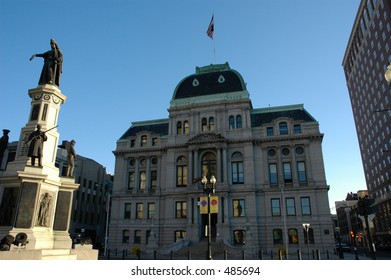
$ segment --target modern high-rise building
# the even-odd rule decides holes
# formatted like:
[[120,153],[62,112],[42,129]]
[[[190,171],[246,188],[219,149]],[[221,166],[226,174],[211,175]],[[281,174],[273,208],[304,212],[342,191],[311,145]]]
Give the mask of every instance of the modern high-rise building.
[[[293,254],[297,259],[297,250],[318,250],[325,254],[334,250],[334,238],[328,196],[329,187],[326,182],[322,151],[323,134],[319,130],[319,123],[300,105],[292,105],[254,109],[242,76],[226,63],[196,68],[196,72],[180,81],[174,91],[170,104],[168,118],[135,122],[119,139],[114,153],[116,157],[109,236],[109,249],[129,250],[136,248],[142,252],[191,245],[205,256],[205,236],[208,231],[212,235],[214,244],[218,243],[230,250],[245,250],[248,258],[258,258],[258,252]],[[208,223],[208,204],[203,192],[202,177],[207,180],[216,178],[215,191],[211,199],[211,213],[210,231],[205,230]],[[309,226],[308,235],[304,228],[303,223]]]
[[391,0],[362,0],[357,13],[342,64],[344,70],[357,132],[360,149],[369,196],[376,201],[372,208],[375,213],[374,223],[375,229],[374,240],[380,242],[391,242],[391,87],[387,82],[384,75],[391,58]]

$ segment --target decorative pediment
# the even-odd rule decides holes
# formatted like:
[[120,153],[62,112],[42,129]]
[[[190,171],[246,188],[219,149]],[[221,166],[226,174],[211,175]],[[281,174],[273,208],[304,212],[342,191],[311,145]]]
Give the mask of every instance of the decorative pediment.
[[221,134],[217,134],[212,132],[203,132],[205,133],[201,133],[195,136],[188,141],[188,144],[192,144],[209,143],[222,142],[226,142],[226,140]]

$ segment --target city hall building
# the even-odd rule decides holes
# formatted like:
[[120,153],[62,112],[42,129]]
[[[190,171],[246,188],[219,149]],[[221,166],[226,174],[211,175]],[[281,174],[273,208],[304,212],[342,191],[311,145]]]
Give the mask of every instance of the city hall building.
[[[298,250],[305,252],[309,249],[325,253],[334,251],[334,238],[328,196],[329,187],[326,181],[322,151],[323,134],[319,130],[319,123],[300,105],[293,105],[254,109],[242,75],[225,63],[196,68],[196,72],[180,81],[174,91],[170,103],[168,118],[135,122],[119,139],[114,153],[116,158],[108,243],[109,249],[130,250],[137,247],[142,253],[151,250],[178,249],[184,246],[203,247],[209,215],[203,210],[205,203],[201,178],[216,178],[215,191],[212,197],[211,231],[213,244],[217,243],[229,250],[244,249],[249,258],[254,257],[261,251],[296,255]],[[304,230],[303,224],[309,224],[308,232]]]

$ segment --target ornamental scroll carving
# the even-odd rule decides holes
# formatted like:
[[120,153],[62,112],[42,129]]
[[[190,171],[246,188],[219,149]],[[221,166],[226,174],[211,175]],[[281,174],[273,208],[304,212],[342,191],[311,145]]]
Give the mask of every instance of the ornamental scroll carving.
[[207,143],[224,142],[228,141],[220,134],[218,134],[210,132],[206,132],[197,135],[189,140],[188,143],[188,144]]

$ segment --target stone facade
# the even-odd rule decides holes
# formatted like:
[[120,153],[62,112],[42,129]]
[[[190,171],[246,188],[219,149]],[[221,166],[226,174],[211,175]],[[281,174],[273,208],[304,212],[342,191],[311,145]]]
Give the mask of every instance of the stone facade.
[[256,256],[259,250],[276,252],[281,249],[290,254],[296,254],[297,250],[307,248],[303,223],[310,223],[310,247],[324,252],[334,250],[333,228],[329,207],[328,193],[322,153],[322,143],[323,135],[316,120],[300,105],[294,105],[253,109],[249,94],[241,75],[227,64],[196,67],[196,73],[183,79],[176,88],[170,104],[169,117],[165,119],[134,122],[118,141],[115,153],[116,159],[109,233],[109,248],[124,249],[138,248],[142,251],[151,248],[159,250],[183,240],[183,244],[196,244],[204,239],[208,216],[200,213],[203,194],[200,178],[204,175],[209,179],[213,174],[216,178],[215,195],[218,201],[218,214],[211,214],[213,242],[222,242],[227,246],[246,249],[248,255]]

